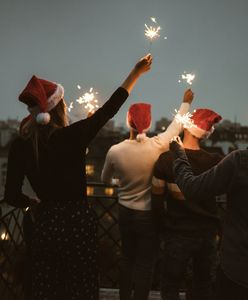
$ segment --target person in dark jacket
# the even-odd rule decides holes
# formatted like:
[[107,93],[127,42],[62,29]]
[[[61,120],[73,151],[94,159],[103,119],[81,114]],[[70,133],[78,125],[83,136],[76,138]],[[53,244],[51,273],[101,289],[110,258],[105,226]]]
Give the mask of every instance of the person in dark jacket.
[[67,126],[66,107],[63,97],[65,91],[61,85],[33,76],[19,97],[20,101],[27,104],[30,114],[22,128],[23,134],[16,139],[12,144],[9,151],[7,175],[5,190],[5,201],[16,207],[29,207],[34,201],[22,193],[23,178],[26,176],[40,201],[35,217],[35,224],[32,236],[32,300],[80,299],[89,300],[98,300],[97,223],[95,214],[87,201],[86,190],[85,156],[87,146],[108,120],[114,116],[127,98],[138,79],[143,73],[149,70],[153,59],[149,54],[138,62],[120,88],[118,88],[106,103],[90,117]]
[[177,158],[174,163],[174,173],[176,182],[185,195],[197,199],[200,201],[207,201],[207,197],[197,198],[201,195],[220,195],[226,193],[227,199],[227,209],[221,249],[221,260],[220,267],[217,278],[217,284],[218,300],[248,300],[248,150],[235,150],[228,155],[214,167],[200,175],[196,176],[193,175],[192,168],[185,153],[183,146],[179,137],[175,137],[169,146],[171,150]]
[[[157,225],[164,243],[161,267],[161,291],[162,299],[169,300],[179,300],[179,292],[186,274],[190,262],[192,262],[193,292],[194,299],[209,300],[213,300],[213,276],[216,257],[216,238],[219,226],[219,219],[217,211],[215,196],[210,195],[205,203],[193,198],[186,197],[175,182],[173,171],[173,153],[168,151],[161,154],[155,165],[152,182],[152,207]],[[200,174],[217,164],[223,158],[219,153],[210,153],[202,149],[200,145],[201,140],[209,137],[214,129],[214,125],[221,120],[221,116],[209,109],[199,108],[194,111],[189,120],[191,126],[187,126],[184,130],[184,135],[183,142],[187,156],[192,165],[194,174]],[[187,297],[190,293],[191,289],[187,284]],[[199,195],[200,198],[205,195]]]

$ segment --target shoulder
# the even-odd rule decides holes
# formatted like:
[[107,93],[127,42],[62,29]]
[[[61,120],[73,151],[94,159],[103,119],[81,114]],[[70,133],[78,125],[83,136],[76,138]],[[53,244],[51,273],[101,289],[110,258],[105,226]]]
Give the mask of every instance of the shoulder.
[[107,157],[110,158],[115,157],[113,156],[118,155],[118,153],[121,153],[123,149],[124,145],[122,144],[123,142],[116,144],[111,146],[108,151],[107,153]]
[[219,154],[221,153],[215,152],[210,152],[203,149],[201,149],[201,154],[203,155],[215,164],[216,164],[224,158],[224,155]]
[[242,164],[243,165],[247,165],[248,167],[248,149],[246,150],[235,150],[230,153],[226,156],[226,158],[232,160],[236,163]]
[[159,157],[158,161],[162,162],[166,162],[171,161],[173,160],[173,156],[171,151],[166,151],[162,153]]
[[173,161],[173,157],[171,151],[167,151],[167,152],[162,153],[159,157],[155,164],[154,169],[154,173],[156,177],[160,178],[164,178],[168,172],[168,169],[171,169],[172,161]]

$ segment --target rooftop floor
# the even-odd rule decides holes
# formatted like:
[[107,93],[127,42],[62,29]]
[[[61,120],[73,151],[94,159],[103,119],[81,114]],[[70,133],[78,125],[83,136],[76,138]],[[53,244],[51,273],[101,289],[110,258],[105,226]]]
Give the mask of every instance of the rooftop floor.
[[[100,300],[119,300],[119,290],[117,289],[101,289],[100,292]],[[160,293],[157,291],[151,291],[150,293],[149,300],[161,300]],[[181,300],[185,300],[185,298],[184,294],[181,294]]]

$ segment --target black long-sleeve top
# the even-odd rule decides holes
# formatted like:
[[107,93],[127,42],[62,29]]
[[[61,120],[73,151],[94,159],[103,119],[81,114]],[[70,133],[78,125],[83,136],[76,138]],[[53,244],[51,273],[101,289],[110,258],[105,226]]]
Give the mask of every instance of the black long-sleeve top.
[[41,139],[39,142],[38,163],[34,153],[33,145],[31,140],[20,137],[13,141],[9,151],[7,175],[5,189],[5,201],[14,206],[19,207],[26,207],[30,205],[29,197],[22,193],[22,186],[25,175],[39,198],[43,203],[51,202],[76,201],[86,199],[86,186],[85,157],[86,149],[88,145],[105,123],[115,115],[128,96],[128,92],[123,88],[118,88],[106,103],[90,117],[74,123],[72,125],[55,130],[44,143],[42,140],[42,136],[47,136],[48,128],[49,125],[43,127],[41,131]]
[[[180,198],[176,197],[174,191],[180,192],[177,188],[173,171],[173,156],[171,152],[167,151],[160,155],[160,156],[154,167],[154,177],[164,181],[166,185],[164,194],[160,196],[161,200],[166,201],[166,213],[160,223],[164,224],[166,232],[172,232],[183,235],[199,237],[206,236],[212,236],[216,234],[219,223],[217,211],[215,196],[203,193],[199,195],[200,199],[207,198],[207,201],[201,201],[197,198],[187,198],[183,200]],[[196,175],[200,174],[217,164],[223,157],[217,153],[209,153],[202,149],[197,150],[185,149],[187,157],[192,167],[192,171]],[[158,196],[152,194],[154,202],[159,201]]]
[[248,150],[240,150],[234,151],[224,158],[218,165],[198,176],[194,176],[190,165],[184,151],[177,147],[173,147],[177,158],[174,163],[174,172],[176,182],[185,195],[189,197],[197,197],[202,194],[214,195],[227,194],[227,214],[225,222],[222,246],[221,264],[224,271],[229,278],[243,286],[248,287]]

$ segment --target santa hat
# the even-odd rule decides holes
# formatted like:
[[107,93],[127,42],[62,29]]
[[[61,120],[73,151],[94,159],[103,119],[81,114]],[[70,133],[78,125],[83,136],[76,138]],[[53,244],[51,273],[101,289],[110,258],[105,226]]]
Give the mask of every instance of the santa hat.
[[50,120],[50,115],[48,112],[54,108],[64,96],[64,89],[62,85],[42,79],[35,77],[37,76],[33,76],[30,80],[27,85],[19,96],[19,100],[24,103],[28,105],[28,110],[34,115],[35,113],[36,121],[40,124],[48,124]]
[[127,116],[127,126],[138,131],[137,139],[141,139],[145,136],[145,132],[148,131],[151,125],[151,105],[146,103],[136,103],[132,105],[131,105],[128,111]]
[[209,109],[205,109],[199,108],[201,109],[196,109],[193,113],[191,117],[191,119],[193,122],[193,126],[187,129],[191,134],[198,138],[206,138],[210,136],[214,130],[214,124],[218,123],[222,118],[220,115]]

